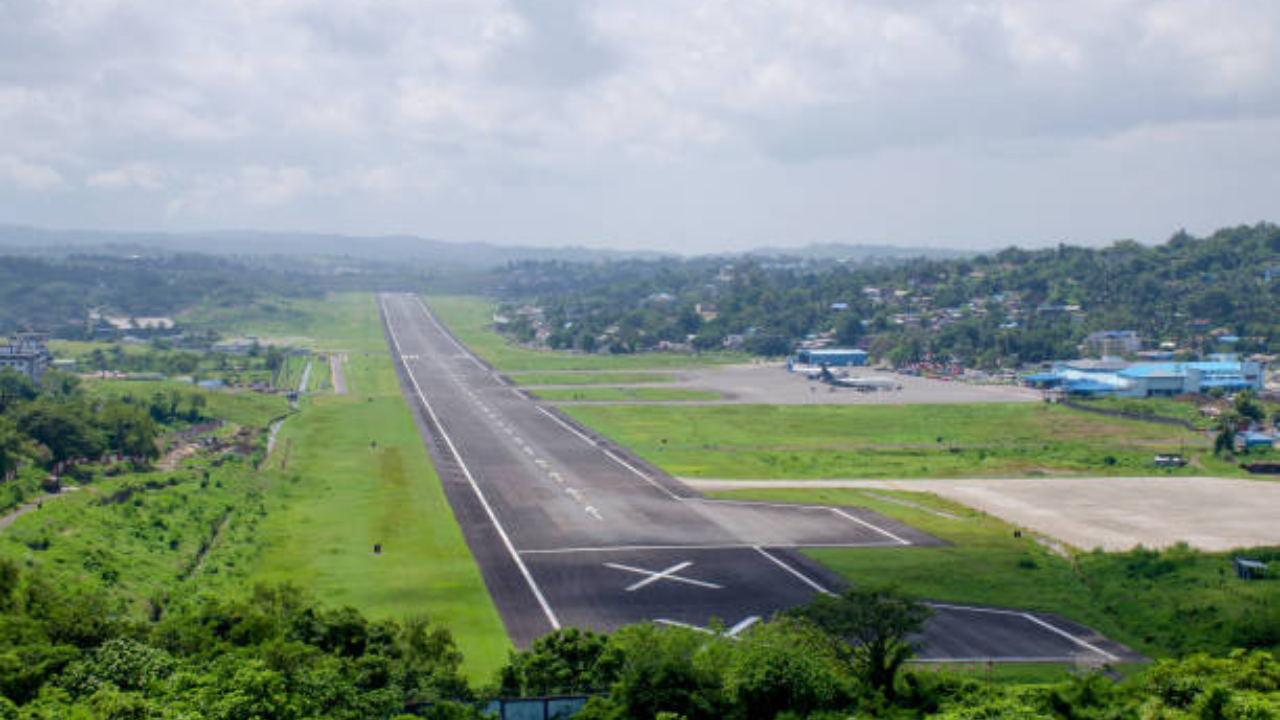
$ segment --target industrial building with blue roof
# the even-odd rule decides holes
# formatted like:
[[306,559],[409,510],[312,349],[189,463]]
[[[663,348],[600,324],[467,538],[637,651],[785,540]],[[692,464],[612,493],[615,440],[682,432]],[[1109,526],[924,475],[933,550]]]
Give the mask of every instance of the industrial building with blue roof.
[[1216,388],[1229,392],[1250,389],[1260,392],[1263,388],[1263,366],[1258,362],[1241,360],[1231,355],[1215,355],[1204,361],[1176,362],[1129,362],[1111,359],[1063,361],[1054,364],[1052,371],[1027,375],[1022,378],[1025,384],[1046,389],[1056,389],[1071,395],[1134,397],[1169,396],[1205,393]]

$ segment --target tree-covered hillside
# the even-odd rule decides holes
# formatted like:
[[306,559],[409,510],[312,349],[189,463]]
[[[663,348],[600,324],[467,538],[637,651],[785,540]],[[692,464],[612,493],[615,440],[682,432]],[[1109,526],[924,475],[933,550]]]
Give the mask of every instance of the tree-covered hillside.
[[759,354],[783,354],[808,335],[827,333],[838,343],[864,345],[877,356],[902,364],[933,357],[995,367],[1075,355],[1079,344],[1091,331],[1136,330],[1149,347],[1168,342],[1187,353],[1224,349],[1219,337],[1239,337],[1229,348],[1243,352],[1273,352],[1280,348],[1280,226],[1264,223],[1221,230],[1204,239],[1180,233],[1157,247],[1124,240],[1099,250],[1065,245],[1042,250],[1010,249],[960,260],[911,260],[887,267],[773,258],[669,260],[602,264],[526,263],[509,266],[500,278],[499,291],[508,302],[506,331],[519,340],[590,351],[633,352],[687,343],[695,350],[737,345]]

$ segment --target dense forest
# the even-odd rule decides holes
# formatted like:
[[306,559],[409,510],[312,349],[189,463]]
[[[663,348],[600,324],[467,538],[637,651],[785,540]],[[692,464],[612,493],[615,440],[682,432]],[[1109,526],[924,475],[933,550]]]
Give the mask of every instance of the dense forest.
[[1274,718],[1280,711],[1280,662],[1263,650],[1217,658],[1200,655],[1161,661],[1121,683],[1096,671],[1041,685],[1001,686],[956,674],[904,669],[912,650],[907,632],[924,618],[920,606],[889,591],[853,591],[850,597],[828,598],[757,625],[739,638],[639,624],[606,636],[574,629],[559,630],[513,656],[492,684],[473,688],[460,673],[461,657],[448,630],[424,617],[374,621],[349,608],[325,608],[290,586],[260,587],[239,596],[200,595],[147,621],[129,616],[100,591],[55,585],[37,571],[0,560],[0,717],[9,720],[179,718],[298,720],[309,718],[364,720],[415,715],[441,719],[481,718],[488,697],[591,694],[581,720],[840,718],[850,717],[1071,719],[1078,718]]
[[1085,336],[1097,330],[1134,330],[1150,348],[1167,342],[1186,354],[1226,349],[1242,352],[1280,351],[1280,226],[1264,223],[1221,230],[1201,239],[1182,232],[1156,247],[1125,240],[1099,249],[1063,245],[1046,250],[1009,249],[962,259],[916,259],[890,265],[757,257],[615,262],[602,264],[522,263],[508,265],[495,284],[504,301],[505,331],[517,340],[589,352],[629,353],[661,348],[709,350],[727,347],[763,355],[783,355],[806,337],[824,334],[840,344],[867,347],[875,357],[901,365],[928,359],[953,360],[980,367],[1006,367],[1078,355]]
[[230,257],[140,249],[123,250],[103,246],[90,252],[60,255],[0,255],[0,335],[22,330],[48,331],[58,338],[79,339],[85,336],[90,310],[125,318],[164,316],[172,317],[190,309],[244,306],[259,298],[316,297],[327,291],[395,289],[418,289],[425,281],[426,271],[410,270],[384,263],[315,256],[278,257],[274,256]]

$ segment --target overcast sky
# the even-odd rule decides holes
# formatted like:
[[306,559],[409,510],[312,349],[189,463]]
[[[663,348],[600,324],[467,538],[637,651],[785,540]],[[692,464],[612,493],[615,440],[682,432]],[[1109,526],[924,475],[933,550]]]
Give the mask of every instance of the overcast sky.
[[415,234],[443,239],[704,251],[834,241],[965,247],[1165,238],[1179,228],[1205,233],[1219,226],[1280,218],[1280,7],[1276,0],[1069,0],[1011,2],[943,0],[605,0],[601,2],[462,0],[0,0],[0,222],[110,229],[256,229]]

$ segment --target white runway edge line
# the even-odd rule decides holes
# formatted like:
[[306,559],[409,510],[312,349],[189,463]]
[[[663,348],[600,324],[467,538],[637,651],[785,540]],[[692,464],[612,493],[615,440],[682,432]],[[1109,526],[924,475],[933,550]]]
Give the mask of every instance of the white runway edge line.
[[[425,396],[409,365],[400,360],[420,400],[464,474],[511,557],[529,586],[553,629],[559,630],[562,626],[537,583],[528,569],[471,473]],[[398,357],[402,356],[401,347],[385,299],[380,297],[380,302],[389,332]]]
[[1021,617],[1075,643],[1112,661],[1119,661],[1120,658],[1070,633],[1027,612],[989,608],[983,608],[941,603],[924,603],[930,607],[945,609]]

